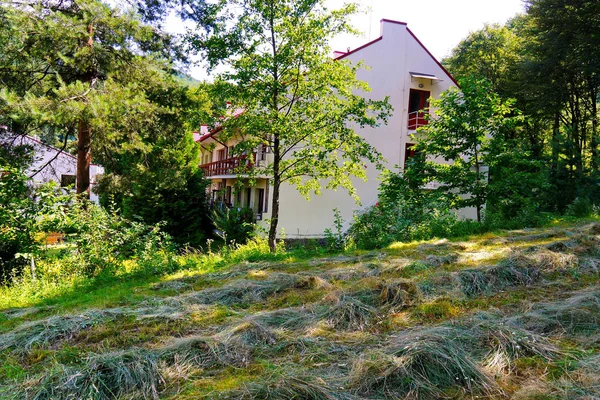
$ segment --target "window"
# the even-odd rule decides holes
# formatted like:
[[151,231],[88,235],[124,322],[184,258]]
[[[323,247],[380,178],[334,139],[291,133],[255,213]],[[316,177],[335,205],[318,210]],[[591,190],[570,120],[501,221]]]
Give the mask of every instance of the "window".
[[407,143],[405,147],[404,167],[405,171],[410,161],[415,155],[414,144],[408,143]]
[[251,207],[251,188],[247,188],[246,191],[246,201],[245,206],[247,207]]
[[232,186],[227,186],[226,189],[226,196],[225,201],[227,205],[231,205],[232,193]]
[[67,187],[75,185],[76,179],[76,175],[61,174],[61,187]]
[[256,206],[256,210],[258,215],[262,216],[264,205],[264,193],[265,193],[264,189],[256,189],[257,199]]
[[265,161],[266,159],[266,155],[268,151],[268,146],[264,144],[260,144],[258,148],[257,161]]
[[221,148],[223,149],[219,149],[217,153],[217,161],[222,161],[226,159],[226,148]]

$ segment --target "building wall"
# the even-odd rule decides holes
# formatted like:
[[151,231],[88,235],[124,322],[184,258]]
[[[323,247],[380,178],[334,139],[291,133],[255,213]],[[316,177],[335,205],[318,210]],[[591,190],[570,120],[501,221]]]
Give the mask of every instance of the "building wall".
[[[60,186],[64,176],[76,176],[77,166],[77,159],[70,154],[45,144],[34,138],[28,136],[7,134],[3,141],[9,141],[17,146],[23,145],[32,147],[34,151],[34,159],[26,174],[30,176],[36,173],[32,179],[33,185],[40,185],[52,181],[56,182]],[[90,177],[91,187],[90,200],[94,202],[98,203],[98,196],[94,192],[94,188],[100,175],[104,174],[104,168],[93,163],[90,167]]]

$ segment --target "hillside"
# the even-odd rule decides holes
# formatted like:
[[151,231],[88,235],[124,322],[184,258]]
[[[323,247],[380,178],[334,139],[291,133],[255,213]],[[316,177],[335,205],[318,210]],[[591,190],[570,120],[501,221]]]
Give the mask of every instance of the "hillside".
[[83,292],[79,301],[56,305],[3,310],[0,314],[0,398],[61,399],[192,399],[203,398],[256,399],[358,399],[443,398],[588,399],[600,397],[600,290],[598,270],[600,263],[600,224],[590,223],[571,226],[488,234],[466,240],[395,244],[383,250],[307,259],[288,258],[275,262],[247,262],[210,271],[191,270],[131,289],[132,295],[100,305]]

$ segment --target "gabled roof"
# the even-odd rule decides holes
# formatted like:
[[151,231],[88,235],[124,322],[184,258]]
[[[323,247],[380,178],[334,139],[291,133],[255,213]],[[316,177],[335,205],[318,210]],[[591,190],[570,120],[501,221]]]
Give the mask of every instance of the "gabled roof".
[[[39,145],[43,146],[52,152],[59,153],[59,155],[63,155],[76,161],[77,161],[77,157],[63,150],[53,146],[45,143],[34,137],[27,135],[15,134],[11,132],[5,131],[11,135],[14,135],[15,138],[20,137],[27,140]],[[91,166],[100,166],[94,163],[90,163]],[[0,127],[1,128],[7,128],[5,127]]]
[[[382,19],[381,23],[385,22],[407,26],[406,29],[407,31],[423,49],[431,58],[444,72],[454,83],[458,88],[459,86],[458,82],[455,79],[447,70],[432,54],[408,27],[407,23],[399,21],[390,20],[386,19]],[[336,60],[342,59],[351,54],[353,54],[363,49],[368,47],[377,42],[383,39],[383,36],[380,37],[361,46],[355,49],[345,53],[339,56],[335,57],[335,61]]]
[[[212,137],[216,134],[223,130],[223,126],[218,126],[209,131],[207,125],[202,125],[200,132],[194,132],[195,141],[200,142],[204,141]],[[239,108],[233,111],[231,117],[238,118],[245,111]]]

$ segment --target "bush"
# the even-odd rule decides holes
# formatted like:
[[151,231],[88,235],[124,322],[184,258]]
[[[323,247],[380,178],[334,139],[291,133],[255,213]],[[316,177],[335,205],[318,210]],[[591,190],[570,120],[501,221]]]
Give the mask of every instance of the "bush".
[[585,197],[577,197],[571,204],[567,206],[566,214],[570,216],[581,218],[585,218],[590,216],[594,213],[594,208],[592,203],[589,198]]
[[[52,184],[44,185],[34,189],[27,184],[28,178],[20,169],[0,165],[0,282],[6,281],[12,276],[20,274],[33,254],[39,253],[40,249],[39,243],[35,239],[36,233],[43,229],[44,222],[53,216],[62,203],[69,201],[69,197],[64,195]],[[20,253],[24,257],[19,257]]]
[[228,208],[223,206],[217,207],[212,211],[212,221],[217,231],[217,235],[222,238],[226,245],[233,243],[244,244],[254,236],[255,228],[254,211],[250,208]]
[[149,226],[141,222],[131,221],[119,215],[115,209],[106,210],[86,201],[77,201],[69,206],[60,219],[53,222],[55,230],[67,233],[67,242],[75,245],[74,250],[68,253],[67,257],[73,260],[76,268],[85,275],[89,277],[105,274],[129,273],[143,270],[153,272],[166,272],[176,267],[173,257],[174,250],[170,236],[163,232],[160,225]]
[[346,244],[346,240],[345,235],[343,229],[343,222],[340,211],[336,207],[334,210],[334,225],[333,229],[329,228],[325,230],[325,238],[327,249],[330,251],[335,252],[344,251]]
[[422,176],[409,171],[405,175],[400,174],[386,173],[379,190],[379,202],[374,206],[360,213],[355,214],[352,226],[348,232],[357,247],[367,249],[382,248],[395,241],[427,240],[436,237],[460,236],[476,233],[482,230],[481,224],[471,221],[459,220],[455,213],[450,208],[450,204],[444,193],[436,191],[426,191],[422,189],[426,182]]

